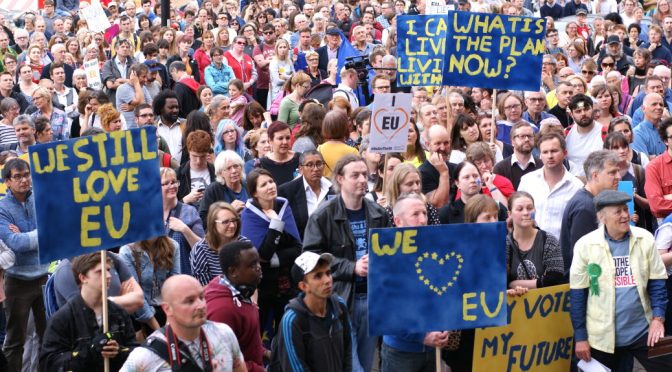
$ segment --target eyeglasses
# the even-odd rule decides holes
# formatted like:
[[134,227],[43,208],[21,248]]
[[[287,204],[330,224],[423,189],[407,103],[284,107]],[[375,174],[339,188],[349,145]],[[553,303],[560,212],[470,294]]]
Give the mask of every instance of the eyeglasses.
[[595,71],[583,70],[582,69],[582,74],[587,75],[595,75],[596,72]]
[[522,107],[522,105],[520,104],[515,104],[513,105],[506,106],[505,105],[504,110],[508,110],[521,109]]
[[614,67],[615,63],[602,63],[602,65],[601,63],[602,67]]
[[307,163],[302,165],[302,167],[313,169],[320,169],[324,167],[325,163],[321,161],[316,161],[318,162],[311,163]]
[[30,179],[30,172],[26,172],[28,173],[19,174],[15,174],[11,176],[11,179],[14,181],[20,181],[24,179]]
[[534,138],[534,135],[524,134],[518,134],[520,135],[515,135],[514,138],[520,138],[524,140],[530,140]]
[[226,225],[234,224],[238,224],[238,218],[230,218],[232,219],[220,220],[215,220],[213,221],[217,224]]
[[144,114],[140,114],[139,117],[142,118],[153,118],[154,116],[154,114],[152,113],[148,113]]
[[319,61],[319,58],[309,58],[308,61],[311,62]]
[[165,182],[161,183],[161,186],[164,187],[178,186],[179,188],[180,182],[176,180],[172,180],[168,182]]
[[541,97],[537,98],[532,97],[527,99],[531,101],[532,102],[541,102],[545,100],[546,99]]
[[232,134],[230,133],[234,133],[237,131],[234,129],[227,129],[229,130],[225,130],[223,133],[223,135]]

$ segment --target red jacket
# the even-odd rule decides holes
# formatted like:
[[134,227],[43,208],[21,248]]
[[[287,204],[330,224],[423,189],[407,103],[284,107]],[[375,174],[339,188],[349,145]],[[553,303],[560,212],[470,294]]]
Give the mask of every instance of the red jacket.
[[204,75],[205,77],[204,70],[211,62],[210,58],[207,52],[202,48],[198,48],[194,53],[193,58],[196,62],[198,67],[200,80],[200,84],[205,84]]
[[265,350],[262,344],[260,333],[260,328],[258,306],[251,302],[243,301],[241,296],[233,297],[231,290],[226,284],[221,283],[221,277],[217,276],[207,285],[204,292],[207,305],[207,318],[212,321],[224,323],[231,327],[237,338],[247,367],[248,372],[264,372],[263,355]]
[[666,200],[663,196],[672,194],[672,158],[667,150],[666,151],[656,158],[649,162],[646,168],[645,177],[646,180],[644,190],[649,203],[652,214],[658,218],[666,218],[672,211],[672,200]]
[[[243,54],[242,64],[232,55],[230,51],[227,51],[223,54],[227,61],[227,64],[232,68],[237,79],[241,80],[244,83],[251,81],[254,69],[254,62],[251,57],[246,54]],[[247,91],[248,94],[253,94],[251,86]]]

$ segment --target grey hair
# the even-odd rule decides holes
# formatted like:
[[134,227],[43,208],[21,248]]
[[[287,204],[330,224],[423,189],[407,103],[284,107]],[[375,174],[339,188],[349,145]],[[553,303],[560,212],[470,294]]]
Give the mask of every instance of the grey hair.
[[395,64],[396,66],[396,62],[397,60],[395,56],[388,54],[384,56],[381,62],[381,63],[390,64]]
[[14,107],[19,107],[19,104],[14,98],[8,97],[3,99],[0,102],[0,113],[5,113],[12,109]]
[[219,105],[223,102],[227,101],[227,102],[231,100],[226,96],[219,94],[213,97],[209,106],[208,105],[208,110],[207,115],[212,116],[214,109],[214,108],[219,107]]
[[[244,167],[244,162],[242,158],[235,152],[231,150],[224,150],[217,155],[214,165],[215,169],[216,180],[223,185],[225,184],[225,180],[220,174],[225,170],[228,163],[238,164],[242,167]],[[244,172],[241,168],[241,175],[244,180]]]
[[424,203],[425,203],[425,200],[422,195],[419,194],[414,192],[410,192],[408,193],[404,193],[400,194],[395,203],[393,209],[393,214],[396,215],[400,214],[404,208],[404,204],[403,206],[405,200],[418,200]]
[[593,173],[602,171],[608,164],[618,164],[620,160],[619,159],[615,152],[607,150],[598,150],[590,153],[584,162],[583,166],[586,177],[589,183],[591,181]]
[[16,126],[22,124],[28,124],[31,128],[35,129],[34,123],[32,119],[29,115],[25,114],[23,114],[16,117],[13,122],[13,126]]

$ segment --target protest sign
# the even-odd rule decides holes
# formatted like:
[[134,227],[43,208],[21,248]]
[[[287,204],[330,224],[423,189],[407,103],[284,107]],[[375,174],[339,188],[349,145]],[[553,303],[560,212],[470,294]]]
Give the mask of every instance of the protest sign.
[[532,290],[521,297],[508,297],[508,315],[510,322],[507,326],[477,329],[475,337],[473,363],[479,366],[479,370],[488,371],[569,371],[573,349],[573,331],[569,312],[570,302],[569,284]]
[[418,16],[397,16],[398,39],[397,48],[397,81],[400,86],[441,86],[446,43],[447,15],[420,15]]
[[369,247],[368,297],[369,321],[369,334],[374,335],[388,335],[446,330],[469,329],[479,327],[506,325],[505,223],[459,224],[404,228],[371,229]]
[[111,25],[100,3],[93,3],[85,8],[80,9],[81,17],[86,20],[89,30],[95,32],[105,32]]
[[[632,198],[627,204],[629,212],[631,216],[635,213],[634,202],[634,195],[635,191],[634,186],[632,181],[619,181],[618,187],[618,191],[624,192],[625,193],[631,196]],[[634,221],[631,220],[630,224],[634,226],[635,225]]]
[[536,91],[540,88],[542,59],[545,48],[545,19],[539,18],[482,13],[464,12],[449,12],[447,19],[443,84],[450,85],[515,90],[525,90]]
[[86,73],[87,81],[87,87],[97,90],[102,90],[103,88],[98,58],[92,60],[84,61],[84,68]]
[[41,264],[52,260],[84,254],[162,235],[164,231],[161,188],[157,150],[156,130],[153,126],[126,130],[31,146],[29,152],[35,201]]
[[378,153],[405,152],[408,141],[408,133],[410,125],[412,95],[403,93],[393,94],[385,93],[387,94],[376,94],[373,103],[373,112],[371,116],[371,123],[369,151]]
[[446,4],[445,0],[428,0],[426,4],[426,14],[430,15],[443,14],[448,14],[449,11],[455,10],[455,4],[447,5]]

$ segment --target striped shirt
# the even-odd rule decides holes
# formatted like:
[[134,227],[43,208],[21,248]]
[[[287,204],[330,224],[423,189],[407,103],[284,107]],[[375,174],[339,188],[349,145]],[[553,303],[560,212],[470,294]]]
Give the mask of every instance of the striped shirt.
[[[217,251],[211,249],[204,237],[195,245],[191,251],[190,258],[192,271],[192,275],[199,281],[201,285],[205,286],[215,277],[223,274],[221,268]],[[238,241],[248,241],[250,240],[243,236],[239,236]]]
[[13,126],[0,123],[0,145],[4,145],[18,142]]

